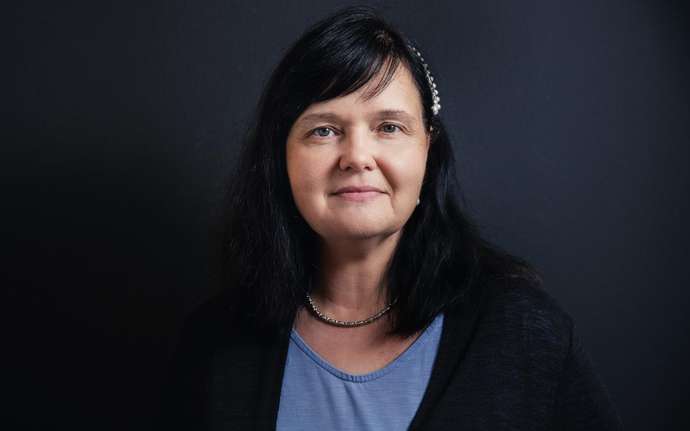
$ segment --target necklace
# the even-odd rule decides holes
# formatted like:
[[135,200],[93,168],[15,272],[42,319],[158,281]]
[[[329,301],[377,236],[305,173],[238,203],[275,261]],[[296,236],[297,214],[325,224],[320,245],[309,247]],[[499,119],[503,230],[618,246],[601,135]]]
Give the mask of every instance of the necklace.
[[318,308],[308,293],[307,292],[306,296],[312,310],[319,319],[334,326],[347,327],[354,327],[366,325],[371,323],[378,319],[388,312],[397,301],[397,298],[395,299],[384,308],[373,315],[363,320],[347,321],[343,321],[329,317],[322,313]]

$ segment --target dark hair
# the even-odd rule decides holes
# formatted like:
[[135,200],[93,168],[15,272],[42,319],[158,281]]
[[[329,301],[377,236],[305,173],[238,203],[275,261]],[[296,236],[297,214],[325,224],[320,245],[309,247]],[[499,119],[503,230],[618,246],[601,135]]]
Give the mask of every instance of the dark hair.
[[476,227],[461,210],[459,188],[456,182],[453,153],[449,138],[439,117],[432,115],[433,96],[420,60],[408,47],[409,41],[377,15],[373,9],[359,6],[342,9],[311,27],[288,51],[271,76],[261,97],[233,177],[228,188],[222,251],[222,290],[256,326],[273,330],[289,328],[318,270],[318,238],[301,216],[293,200],[287,174],[285,152],[287,136],[292,125],[303,111],[312,104],[352,93],[362,87],[381,71],[383,77],[367,97],[372,96],[383,90],[401,64],[411,72],[422,99],[424,123],[433,132],[419,204],[405,226],[387,274],[389,299],[398,298],[397,304],[389,315],[393,322],[392,334],[409,335],[425,327],[438,313],[462,300],[469,288],[483,276],[517,276],[538,282],[539,276],[527,263],[502,251],[481,238]]

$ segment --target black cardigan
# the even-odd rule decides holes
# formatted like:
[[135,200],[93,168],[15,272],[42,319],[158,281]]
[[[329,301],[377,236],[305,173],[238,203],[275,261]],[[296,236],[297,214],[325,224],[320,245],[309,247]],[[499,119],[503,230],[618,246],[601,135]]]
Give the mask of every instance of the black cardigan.
[[[485,283],[473,289],[462,304],[447,310],[437,356],[427,389],[409,430],[622,430],[621,422],[576,333],[573,321],[546,291],[517,279],[504,279]],[[280,331],[272,335],[260,334],[234,318],[224,300],[209,301],[188,319],[172,368],[172,376],[164,416],[168,429],[211,430],[275,430],[283,372],[289,341],[289,331]]]

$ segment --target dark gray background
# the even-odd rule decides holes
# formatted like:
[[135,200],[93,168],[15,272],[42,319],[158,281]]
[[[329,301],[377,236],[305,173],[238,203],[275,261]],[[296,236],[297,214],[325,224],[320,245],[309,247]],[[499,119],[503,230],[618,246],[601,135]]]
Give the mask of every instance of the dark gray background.
[[[24,2],[7,15],[14,23],[14,46],[7,51],[5,69],[14,73],[13,89],[8,92],[1,160],[3,192],[2,243],[11,247],[3,262],[5,319],[2,354],[10,365],[3,367],[4,420],[21,430],[56,424],[111,429],[147,429],[156,408],[165,362],[182,317],[194,304],[214,291],[210,231],[225,176],[235,158],[238,139],[272,67],[308,24],[346,3],[332,1],[266,2],[46,2]],[[628,430],[679,429],[688,422],[688,221],[689,54],[687,9],[682,3],[642,1],[541,1],[413,2],[376,2],[387,17],[419,45],[438,82],[443,107],[441,114],[454,139],[461,182],[473,213],[489,238],[533,262],[545,275],[547,289],[575,319],[581,336]]]

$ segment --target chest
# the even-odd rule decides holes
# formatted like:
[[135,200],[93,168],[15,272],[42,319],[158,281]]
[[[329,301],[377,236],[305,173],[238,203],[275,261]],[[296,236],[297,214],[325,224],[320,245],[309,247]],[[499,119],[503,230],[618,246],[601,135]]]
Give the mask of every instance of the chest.
[[336,337],[307,332],[298,334],[307,346],[321,358],[332,366],[349,374],[368,374],[383,368],[393,362],[415,342],[419,334],[406,338],[391,338],[375,343],[363,343],[356,339],[350,339],[346,334]]
[[315,429],[407,430],[419,406],[427,386],[433,365],[437,340],[428,337],[419,344],[415,344],[391,362],[369,372],[352,374],[334,366],[315,353],[297,334],[292,333],[282,384],[276,430]]

